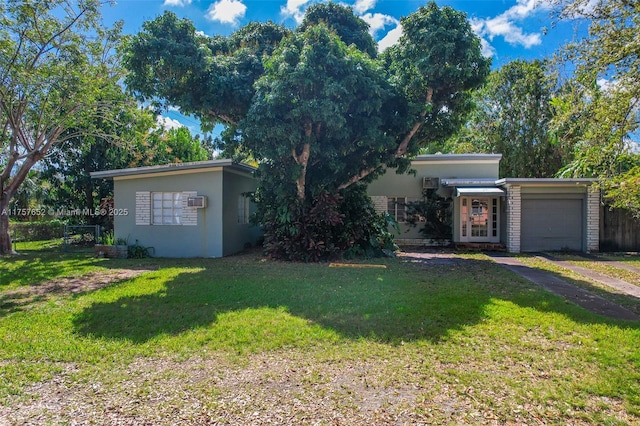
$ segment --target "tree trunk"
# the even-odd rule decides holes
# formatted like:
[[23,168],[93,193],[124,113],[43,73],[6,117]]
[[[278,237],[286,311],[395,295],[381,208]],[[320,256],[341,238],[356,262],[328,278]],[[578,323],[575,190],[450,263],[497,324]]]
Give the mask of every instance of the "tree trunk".
[[9,231],[9,215],[8,211],[9,201],[10,197],[6,195],[2,195],[0,198],[0,255],[10,254],[14,253],[10,236]]
[[11,179],[9,184],[5,186],[5,182],[0,179],[0,255],[7,254],[13,254],[12,242],[9,233],[9,216],[8,212],[9,202],[19,187],[24,181],[28,175],[29,171],[44,155],[38,151],[33,151],[30,155],[25,158],[17,172]]

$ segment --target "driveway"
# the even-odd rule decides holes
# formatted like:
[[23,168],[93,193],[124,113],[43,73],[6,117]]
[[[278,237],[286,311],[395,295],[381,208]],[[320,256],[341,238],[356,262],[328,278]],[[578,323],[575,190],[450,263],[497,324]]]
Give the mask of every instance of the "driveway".
[[[594,313],[616,319],[629,320],[639,320],[640,317],[631,311],[615,303],[565,281],[550,273],[523,263],[516,258],[502,253],[486,253],[493,261],[551,292],[560,296]],[[545,257],[545,259],[560,266],[574,271],[588,278],[593,279],[634,297],[640,297],[640,288],[634,285],[618,279],[606,276],[586,268],[580,267],[567,262]]]

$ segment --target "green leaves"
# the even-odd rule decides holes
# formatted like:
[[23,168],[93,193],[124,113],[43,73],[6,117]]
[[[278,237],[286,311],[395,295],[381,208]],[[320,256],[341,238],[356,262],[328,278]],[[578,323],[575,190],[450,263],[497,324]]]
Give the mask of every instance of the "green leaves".
[[197,32],[190,20],[177,18],[171,11],[165,14],[143,25],[143,31],[130,40],[124,62],[130,73],[126,80],[127,85],[142,99],[160,101],[165,106],[172,105],[179,106],[183,112],[192,114],[208,122],[220,122],[235,125],[247,112],[254,93],[253,84],[263,71],[262,58],[269,55],[289,30],[272,23],[252,23],[228,37],[208,37]]
[[577,41],[567,44],[557,55],[557,60],[567,63],[575,70],[573,77],[565,86],[555,105],[554,129],[561,141],[568,141],[575,146],[575,159],[562,169],[563,176],[587,177],[600,177],[605,198],[617,207],[627,208],[636,216],[640,215],[640,206],[636,201],[640,192],[636,183],[638,154],[631,151],[633,138],[637,144],[637,132],[640,125],[640,109],[638,103],[640,93],[640,4],[623,0],[606,0],[595,2],[584,0],[557,1],[561,19],[587,18],[588,33]]
[[[126,63],[132,73],[126,82],[144,98],[160,100],[212,122],[219,121],[229,125],[223,133],[225,154],[246,153],[259,162],[260,189],[257,195],[260,219],[273,252],[291,259],[292,250],[286,239],[306,242],[295,245],[299,249],[322,247],[323,257],[352,247],[359,240],[351,235],[346,246],[342,241],[337,220],[330,220],[329,234],[309,238],[324,225],[317,209],[334,219],[332,204],[339,211],[346,193],[374,179],[388,166],[405,169],[421,143],[448,137],[460,124],[469,108],[468,91],[481,83],[488,73],[489,62],[480,55],[480,43],[463,14],[431,4],[405,19],[403,26],[408,30],[399,45],[377,60],[375,44],[367,31],[367,23],[354,16],[350,8],[330,3],[311,6],[301,26],[293,33],[273,24],[250,24],[227,38],[198,36],[193,25],[168,13],[145,25],[143,32],[133,38]],[[360,216],[374,219],[364,213],[369,204],[363,201]],[[384,224],[371,234],[378,235]]]
[[421,128],[417,129],[411,151],[415,151],[418,147],[416,141],[423,146],[436,141],[441,141],[449,137],[459,128],[470,108],[468,92],[480,86],[489,73],[490,60],[482,56],[480,49],[480,40],[473,32],[465,14],[448,7],[439,8],[433,1],[402,20],[403,34],[398,44],[388,49],[383,56],[388,68],[390,80],[407,100],[412,124],[420,124]]
[[553,137],[550,128],[553,114],[551,102],[559,103],[558,99],[554,100],[553,79],[548,76],[549,68],[545,62],[516,60],[491,73],[487,86],[476,92],[474,96],[475,109],[463,131],[454,138],[455,149],[459,151],[501,153],[503,157],[500,166],[500,175],[504,177],[553,177],[564,164],[572,159],[572,146],[566,146]]

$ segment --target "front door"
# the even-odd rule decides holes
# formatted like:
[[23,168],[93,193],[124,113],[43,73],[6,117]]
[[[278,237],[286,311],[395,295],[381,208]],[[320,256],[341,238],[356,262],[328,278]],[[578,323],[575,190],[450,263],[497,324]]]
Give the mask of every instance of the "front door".
[[461,241],[468,242],[499,242],[499,210],[498,206],[499,198],[495,197],[461,197],[461,204],[460,225]]

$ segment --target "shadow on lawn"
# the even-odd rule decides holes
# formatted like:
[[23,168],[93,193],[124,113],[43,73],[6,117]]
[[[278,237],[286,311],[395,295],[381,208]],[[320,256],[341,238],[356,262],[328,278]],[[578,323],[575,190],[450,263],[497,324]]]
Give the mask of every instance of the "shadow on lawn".
[[[225,336],[248,335],[255,341],[274,339],[274,333],[292,336],[282,344],[292,344],[306,334],[313,333],[314,324],[336,332],[341,336],[353,339],[365,338],[393,344],[420,339],[438,341],[446,337],[450,331],[477,324],[487,317],[486,308],[497,299],[508,300],[522,306],[546,312],[559,312],[579,322],[611,322],[605,318],[596,317],[536,287],[490,261],[461,259],[450,263],[437,262],[432,266],[422,263],[400,265],[392,262],[386,270],[335,269],[320,265],[239,263],[235,268],[224,268],[225,262],[203,261],[202,272],[183,273],[166,282],[162,291],[150,295],[123,297],[111,303],[94,303],[75,318],[74,325],[77,332],[88,336],[127,340],[142,343],[161,335],[176,335],[186,331],[207,327],[224,329]],[[235,315],[235,320],[229,321],[228,314]]]
[[[125,280],[132,274],[113,274],[116,270],[136,268],[131,261],[116,259],[99,259],[84,253],[69,254],[54,250],[35,250],[17,255],[5,257],[0,265],[0,317],[16,312],[28,309],[53,297],[84,293],[93,290]],[[79,274],[79,270],[87,270],[87,273]],[[13,287],[7,291],[7,286]]]

